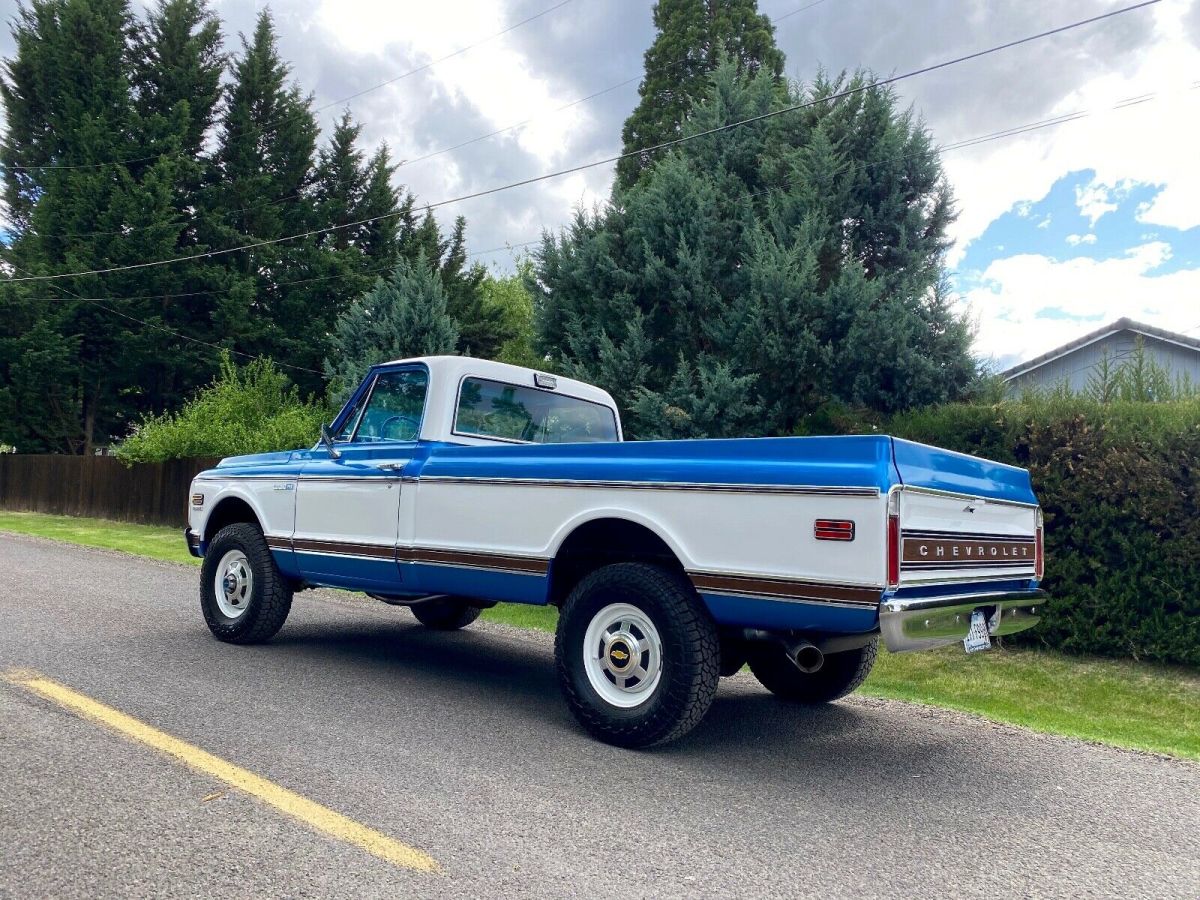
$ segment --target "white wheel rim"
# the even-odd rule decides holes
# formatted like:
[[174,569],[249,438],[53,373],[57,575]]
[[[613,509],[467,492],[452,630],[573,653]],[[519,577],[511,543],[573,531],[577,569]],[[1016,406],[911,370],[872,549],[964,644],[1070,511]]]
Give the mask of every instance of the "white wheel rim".
[[227,552],[220,560],[214,578],[214,591],[218,607],[222,615],[228,619],[235,620],[245,614],[251,600],[253,589],[253,575],[248,559],[242,551],[234,549]]
[[586,631],[583,644],[583,663],[590,684],[605,702],[618,708],[632,708],[647,702],[654,694],[662,675],[662,643],[656,627],[646,614],[632,604],[619,603],[606,606],[595,614]]

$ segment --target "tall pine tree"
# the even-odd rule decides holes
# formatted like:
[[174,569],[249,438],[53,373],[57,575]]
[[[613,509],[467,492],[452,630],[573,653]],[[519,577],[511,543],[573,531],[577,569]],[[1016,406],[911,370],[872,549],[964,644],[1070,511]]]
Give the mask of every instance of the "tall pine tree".
[[[130,51],[136,24],[125,0],[35,0],[12,24],[17,53],[7,64],[1,89],[8,122],[0,152],[11,227],[3,257],[15,273],[45,275],[129,264],[175,254],[180,228],[173,205],[174,187],[185,167],[178,130],[148,125],[135,101]],[[7,441],[25,449],[89,452],[158,400],[157,379],[142,380],[151,364],[171,354],[162,332],[139,325],[158,316],[153,299],[111,299],[145,295],[147,280],[127,272],[106,276],[82,276],[40,285],[6,285],[0,339],[0,405],[14,416],[4,424]],[[45,401],[36,402],[38,384],[50,385]]]
[[952,200],[928,133],[888,89],[868,87],[866,76],[817,82],[782,96],[769,71],[745,78],[730,59],[715,71],[709,95],[684,127],[693,134],[852,87],[867,88],[858,94],[696,140],[669,152],[635,184],[595,214],[581,213],[561,238],[545,237],[534,278],[542,350],[555,356],[565,371],[608,387],[629,414],[630,433],[643,437],[787,434],[805,429],[809,416],[831,403],[888,411],[954,398],[974,375],[969,330],[940,286]]
[[[684,122],[694,105],[707,95],[711,75],[723,58],[732,60],[741,74],[754,75],[763,70],[778,82],[783,70],[784,56],[774,43],[774,28],[769,19],[757,12],[757,0],[657,0],[652,17],[659,34],[645,54],[645,75],[639,88],[640,102],[625,122],[622,133],[624,153],[651,146],[679,137]],[[619,189],[629,188],[655,160],[655,153],[627,157],[618,162],[616,184]]]
[[[242,52],[233,64],[233,78],[221,127],[210,193],[209,243],[225,248],[311,231],[317,221],[312,194],[317,127],[309,100],[290,79],[290,66],[280,58],[271,14],[265,10],[259,15],[252,38],[242,38]],[[324,275],[316,239],[306,238],[256,248],[226,256],[230,285],[217,312],[218,323],[243,351],[268,357],[297,368],[318,370],[323,359],[325,337],[337,313],[317,293],[292,283]],[[319,377],[297,373],[303,389],[313,391],[321,386]]]

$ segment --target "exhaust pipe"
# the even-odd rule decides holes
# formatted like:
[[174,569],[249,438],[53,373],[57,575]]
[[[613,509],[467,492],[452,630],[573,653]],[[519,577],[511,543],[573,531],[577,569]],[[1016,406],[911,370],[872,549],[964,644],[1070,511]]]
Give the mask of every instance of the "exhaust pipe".
[[787,656],[802,673],[809,674],[814,673],[822,668],[824,660],[824,654],[818,647],[810,642],[803,640],[787,646]]

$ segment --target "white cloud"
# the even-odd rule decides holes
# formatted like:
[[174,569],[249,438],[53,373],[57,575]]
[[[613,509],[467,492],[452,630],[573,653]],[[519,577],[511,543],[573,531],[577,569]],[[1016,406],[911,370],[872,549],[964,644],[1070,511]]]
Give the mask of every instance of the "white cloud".
[[[342,2],[321,2],[314,20],[341,45],[331,52],[359,55],[372,54],[386,60],[399,42],[424,63],[439,60],[433,67],[383,89],[393,93],[401,105],[409,91],[424,91],[424,79],[435,81],[456,97],[464,99],[485,116],[493,128],[503,128],[533,118],[528,124],[515,131],[517,144],[547,165],[560,157],[570,135],[588,113],[579,106],[550,115],[546,114],[575,98],[557,93],[550,82],[531,73],[527,58],[503,37],[485,40],[512,24],[507,6],[487,0],[459,0],[452,4],[406,4],[383,0],[358,0],[351,15]],[[468,44],[480,44],[467,52],[448,59],[441,59]]]
[[[1200,142],[1200,90],[1190,87],[1200,69],[1200,48],[1191,42],[1185,23],[1189,3],[1162,3],[1146,11],[1154,16],[1155,30],[1151,47],[1144,47],[1103,76],[1095,78],[1064,94],[1051,109],[1029,115],[1029,121],[1086,110],[1092,114],[1080,120],[945,155],[944,161],[961,212],[952,232],[958,242],[949,259],[953,266],[961,260],[969,243],[980,236],[991,222],[1020,203],[1041,200],[1059,178],[1072,171],[1095,169],[1094,184],[1110,189],[1134,183],[1161,186],[1161,191],[1139,218],[1146,223],[1184,229],[1200,225],[1200,167],[1195,164],[1195,148]],[[1155,99],[1113,110],[1120,101],[1156,91]],[[944,144],[970,135],[937,133]],[[1102,215],[1102,207],[1088,206],[1087,215]],[[996,128],[1023,123],[1018,121],[996,122]]]
[[1097,237],[1094,233],[1082,234],[1071,234],[1066,237],[1066,242],[1072,246],[1077,246],[1081,244],[1095,244],[1097,241]]
[[[1101,325],[1124,316],[1175,331],[1195,330],[1200,324],[1200,269],[1183,269],[1164,275],[1149,274],[1171,258],[1171,248],[1166,242],[1151,242],[1132,248],[1123,256],[1100,260],[1088,257],[1078,257],[1060,262],[1044,255],[1026,254],[995,260],[984,272],[978,286],[967,292],[963,302],[980,327],[975,349],[980,355],[1000,357],[1015,354],[1025,360],[1059,346]],[[1069,318],[1056,318],[1037,315],[1049,309]]]
[[1089,184],[1075,187],[1076,204],[1081,214],[1089,219],[1089,226],[1094,228],[1097,221],[1105,214],[1117,210],[1121,202],[1134,185],[1127,179],[1116,185],[1108,185],[1094,179]]

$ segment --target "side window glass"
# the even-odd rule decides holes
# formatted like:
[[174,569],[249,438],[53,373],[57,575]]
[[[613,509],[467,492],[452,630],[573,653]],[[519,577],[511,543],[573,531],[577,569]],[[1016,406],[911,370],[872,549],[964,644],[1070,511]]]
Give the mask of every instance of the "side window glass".
[[380,441],[412,441],[417,439],[420,429],[428,383],[428,374],[423,368],[384,373],[379,375],[366,401],[366,405],[354,434],[354,440],[363,442]]

